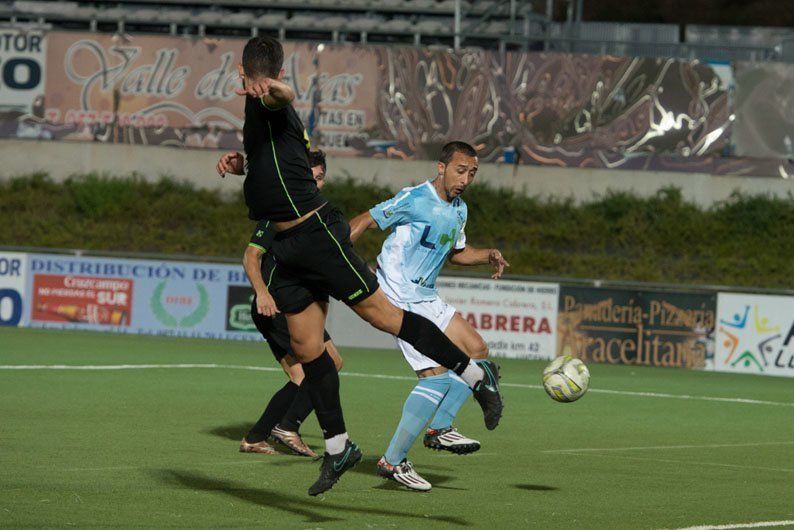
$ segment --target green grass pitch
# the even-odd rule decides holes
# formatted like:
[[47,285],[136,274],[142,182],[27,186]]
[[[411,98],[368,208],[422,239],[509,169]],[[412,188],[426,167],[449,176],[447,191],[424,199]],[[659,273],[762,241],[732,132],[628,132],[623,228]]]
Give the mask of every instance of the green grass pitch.
[[[254,371],[244,367],[276,367],[264,344],[0,328],[0,526],[78,526],[333,528],[428,527],[553,528],[667,528],[794,520],[794,380],[789,379],[622,366],[591,365],[591,392],[574,404],[555,403],[538,387],[543,363],[502,359],[505,406],[503,422],[493,433],[485,430],[476,402],[465,405],[456,426],[484,444],[480,452],[469,456],[444,455],[415,446],[409,457],[434,487],[428,494],[404,490],[374,475],[375,461],[384,452],[414,379],[398,352],[341,349],[345,360],[342,394],[348,430],[366,454],[361,464],[325,495],[314,499],[305,493],[318,474],[318,463],[301,457],[240,454],[237,443],[285,376],[277,371]],[[222,366],[104,370],[10,369],[10,365],[116,365],[184,363]],[[304,427],[306,441],[317,449],[323,444],[313,415]],[[703,397],[746,398],[754,402],[707,400]]]

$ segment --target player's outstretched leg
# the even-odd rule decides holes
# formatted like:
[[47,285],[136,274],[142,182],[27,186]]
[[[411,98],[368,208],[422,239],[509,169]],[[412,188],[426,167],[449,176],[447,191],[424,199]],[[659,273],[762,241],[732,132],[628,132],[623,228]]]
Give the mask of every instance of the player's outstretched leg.
[[378,462],[377,471],[378,475],[395,481],[411,489],[425,491],[431,489],[431,485],[416,472],[411,464],[407,459],[408,452],[434,413],[446,394],[449,387],[449,379],[446,374],[421,378],[409,395],[405,402],[401,419],[385,454]]
[[503,406],[498,383],[498,370],[495,365],[489,361],[477,363],[471,359],[459,348],[434,324],[426,318],[409,311],[404,311],[389,302],[382,290],[378,289],[373,294],[352,307],[354,311],[376,328],[396,336],[413,346],[417,351],[459,375],[472,389],[474,396],[483,410],[487,429],[495,429],[502,415]]
[[449,378],[449,389],[438,407],[426,433],[424,437],[424,446],[432,449],[448,451],[457,454],[467,454],[475,452],[481,448],[480,442],[462,435],[452,426],[455,417],[462,406],[473,393],[465,382],[452,372],[444,374]]
[[341,407],[339,377],[336,366],[329,352],[325,349],[323,333],[327,304],[313,302],[301,311],[287,314],[292,349],[301,361],[305,378],[302,384],[307,385],[310,398],[325,439],[326,450],[323,457],[319,479],[307,490],[310,495],[317,495],[331,488],[345,472],[359,462],[362,455],[357,445],[348,439]]

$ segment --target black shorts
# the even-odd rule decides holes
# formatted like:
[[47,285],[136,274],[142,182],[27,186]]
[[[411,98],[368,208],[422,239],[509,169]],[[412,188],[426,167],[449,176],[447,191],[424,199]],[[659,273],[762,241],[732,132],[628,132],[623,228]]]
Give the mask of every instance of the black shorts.
[[[290,343],[290,337],[286,318],[283,313],[279,313],[272,317],[267,317],[262,315],[257,312],[256,303],[256,297],[254,296],[251,309],[251,316],[257,328],[270,347],[273,354],[277,361],[279,361],[288,354],[294,356]],[[327,331],[324,331],[324,341],[330,341],[331,338]]]
[[276,234],[271,250],[276,259],[276,266],[272,278],[271,294],[282,312],[299,312],[313,302],[327,300],[329,295],[351,306],[365,299],[378,289],[377,277],[354,251],[350,239],[350,227],[341,212],[330,204],[326,205],[308,219],[296,226]]

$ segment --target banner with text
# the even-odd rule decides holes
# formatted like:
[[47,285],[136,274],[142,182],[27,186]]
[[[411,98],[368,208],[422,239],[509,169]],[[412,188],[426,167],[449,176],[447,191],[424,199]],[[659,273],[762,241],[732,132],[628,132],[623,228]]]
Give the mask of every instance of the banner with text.
[[27,255],[22,253],[0,252],[0,326],[18,326],[26,324],[26,296]]
[[714,327],[716,311],[716,295],[712,293],[683,293],[647,291],[627,289],[574,287],[562,285],[560,292],[557,341],[557,355],[570,354],[586,362],[704,369],[712,367],[714,348]]
[[[242,266],[168,261],[118,259],[30,254],[27,283],[31,298],[30,325],[36,327],[74,328],[129,333],[224,339],[261,340],[258,334],[248,333],[245,326],[229,326],[230,316],[229,294],[232,288],[248,286]],[[234,314],[235,323],[244,320],[245,315]]]
[[[105,141],[216,148],[239,148],[243,123],[244,98],[234,92],[240,85],[238,66],[245,41],[234,39],[192,39],[137,35],[122,39],[116,35],[53,32],[49,34],[46,118],[48,122],[68,127],[64,139],[95,139],[108,135],[127,134],[130,138]],[[322,133],[319,144],[334,152],[350,151],[350,140],[375,124],[378,69],[375,54],[358,48],[328,46],[321,55],[311,43],[285,42],[284,79],[295,92],[294,106],[308,129],[314,124]]]
[[22,113],[33,113],[37,98],[43,101],[45,90],[46,37],[41,31],[24,31],[19,29],[5,28],[0,28],[0,109],[7,111],[16,111]]
[[718,328],[714,367],[717,371],[746,373],[794,377],[794,297],[724,293],[718,295]]
[[555,357],[557,303],[559,288],[557,284],[447,277],[437,279],[436,284],[443,299],[454,307],[478,332],[488,344],[492,356],[532,359],[551,359]]

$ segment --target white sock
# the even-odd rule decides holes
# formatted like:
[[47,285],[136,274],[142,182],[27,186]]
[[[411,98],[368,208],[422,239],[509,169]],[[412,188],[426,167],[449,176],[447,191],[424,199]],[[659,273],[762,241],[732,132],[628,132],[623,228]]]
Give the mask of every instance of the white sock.
[[326,448],[326,452],[332,455],[341,453],[344,450],[345,444],[348,439],[348,435],[345,431],[345,433],[339,434],[325,440]]
[[471,359],[468,365],[460,376],[461,380],[462,378],[470,388],[474,388],[478,382],[480,382],[485,376],[484,371]]

